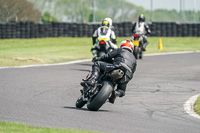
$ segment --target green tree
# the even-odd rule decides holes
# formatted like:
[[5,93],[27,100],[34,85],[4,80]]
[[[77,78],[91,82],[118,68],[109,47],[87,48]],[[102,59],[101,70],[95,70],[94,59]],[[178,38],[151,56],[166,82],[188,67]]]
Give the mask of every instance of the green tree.
[[1,22],[18,21],[30,21],[39,22],[40,20],[41,14],[39,10],[35,8],[34,8],[33,4],[29,2],[26,0],[0,0],[0,20]]
[[58,21],[55,17],[51,16],[49,12],[45,12],[43,16],[42,17],[42,22],[58,22]]

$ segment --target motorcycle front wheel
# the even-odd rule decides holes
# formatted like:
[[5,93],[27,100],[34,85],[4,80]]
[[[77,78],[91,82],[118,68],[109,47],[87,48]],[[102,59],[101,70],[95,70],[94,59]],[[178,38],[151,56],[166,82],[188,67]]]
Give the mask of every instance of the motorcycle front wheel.
[[87,106],[88,110],[92,111],[96,111],[99,110],[100,107],[104,104],[111,94],[113,90],[113,86],[111,82],[107,81],[104,81],[103,85],[101,89],[95,97],[90,99],[87,103]]

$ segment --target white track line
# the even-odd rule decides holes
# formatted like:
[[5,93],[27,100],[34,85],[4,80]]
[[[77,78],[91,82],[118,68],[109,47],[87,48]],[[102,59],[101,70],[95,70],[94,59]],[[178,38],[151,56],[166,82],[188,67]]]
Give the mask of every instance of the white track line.
[[161,53],[147,54],[143,54],[146,56],[151,56],[164,55],[168,55],[177,54],[181,54],[194,53],[200,53],[200,51],[185,51],[181,52],[173,52]]
[[[86,60],[81,60],[66,62],[61,63],[49,64],[32,65],[17,66],[7,67],[0,67],[0,69],[17,68],[21,68],[36,67],[47,66],[51,66],[66,65],[78,63],[89,61],[91,61],[91,59],[84,59]],[[144,54],[144,56],[152,56],[165,55],[180,54],[195,53],[200,53],[200,51],[185,51],[181,52],[172,52],[162,53],[148,54]]]
[[53,66],[66,65],[78,63],[90,61],[93,59],[86,59],[84,60],[80,60],[67,62],[59,63],[51,64],[47,64],[33,65],[17,66],[7,67],[0,67],[0,69],[16,68],[22,68],[35,67],[49,66]]
[[194,108],[193,107],[198,97],[199,95],[200,97],[200,94],[196,95],[195,95],[191,97],[186,101],[184,105],[184,109],[186,112],[187,113],[192,116],[196,118],[200,119],[200,115],[198,115],[198,114],[194,112]]

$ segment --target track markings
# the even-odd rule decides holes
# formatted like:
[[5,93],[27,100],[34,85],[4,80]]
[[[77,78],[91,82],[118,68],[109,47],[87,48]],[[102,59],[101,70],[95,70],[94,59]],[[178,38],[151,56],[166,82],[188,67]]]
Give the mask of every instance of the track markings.
[[198,97],[199,95],[200,97],[200,94],[196,95],[195,95],[191,97],[186,101],[184,105],[184,109],[186,112],[187,113],[192,116],[196,118],[200,119],[200,115],[198,115],[198,114],[194,112],[194,108],[193,108],[196,101]]

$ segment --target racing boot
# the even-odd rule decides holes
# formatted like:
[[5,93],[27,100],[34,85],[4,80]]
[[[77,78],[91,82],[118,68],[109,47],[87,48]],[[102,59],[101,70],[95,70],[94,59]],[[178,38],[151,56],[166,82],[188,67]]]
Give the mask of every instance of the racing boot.
[[115,92],[114,90],[109,98],[109,102],[113,104],[114,104],[116,97]]
[[84,79],[82,83],[81,81],[81,86],[85,87],[86,86],[90,86],[94,87],[95,84],[99,76],[99,71],[100,71],[97,65],[96,67],[95,64],[92,68],[92,72],[90,76],[88,78],[87,77],[85,81]]
[[117,91],[113,91],[109,99],[109,101],[110,103],[114,104],[116,97],[123,97],[125,94],[126,93],[122,90],[115,90]]
[[142,50],[145,51],[146,51],[146,47],[148,44],[148,42],[147,42],[143,44],[143,46]]

